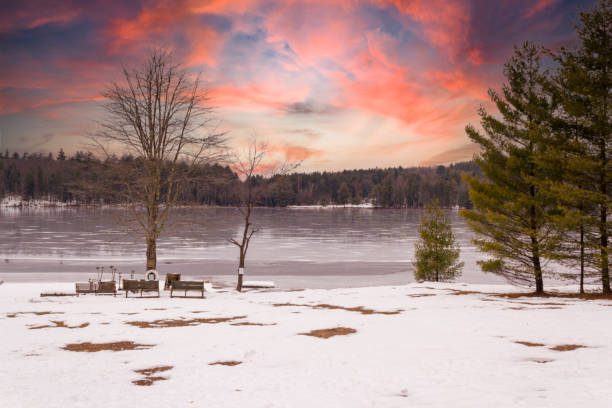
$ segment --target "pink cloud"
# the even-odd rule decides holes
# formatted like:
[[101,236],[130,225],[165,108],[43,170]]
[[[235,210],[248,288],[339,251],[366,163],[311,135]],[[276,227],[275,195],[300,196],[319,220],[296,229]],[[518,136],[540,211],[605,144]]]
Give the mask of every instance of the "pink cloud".
[[397,9],[421,23],[423,26],[425,37],[435,46],[453,58],[463,52],[468,41],[468,36],[471,24],[471,17],[466,2],[462,0],[378,0],[382,4],[393,4]]
[[529,8],[528,8],[524,14],[525,19],[526,18],[531,18],[538,14],[547,8],[551,7],[559,2],[559,0],[538,0],[538,1]]

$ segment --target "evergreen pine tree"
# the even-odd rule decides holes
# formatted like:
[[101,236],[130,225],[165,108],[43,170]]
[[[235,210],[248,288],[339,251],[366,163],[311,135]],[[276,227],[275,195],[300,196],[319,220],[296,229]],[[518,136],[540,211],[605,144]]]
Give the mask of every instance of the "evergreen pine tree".
[[537,164],[537,156],[545,147],[551,132],[549,117],[554,108],[553,104],[543,85],[547,83],[547,73],[541,69],[541,58],[546,50],[527,41],[520,48],[516,46],[514,55],[504,67],[504,72],[507,82],[503,87],[502,96],[490,89],[489,94],[501,115],[491,115],[481,108],[480,115],[485,135],[469,125],[466,130],[470,139],[481,146],[483,152],[474,159],[484,173],[484,179],[469,175],[463,175],[469,186],[469,196],[474,205],[474,210],[461,210],[468,225],[479,236],[474,241],[478,248],[491,256],[489,260],[479,262],[484,271],[500,274],[512,283],[534,285],[537,293],[544,293],[544,257],[555,251],[558,236],[551,233],[550,221],[555,209],[552,205],[548,195],[539,188],[539,181],[548,177]]
[[[551,217],[551,223],[558,237],[558,245],[555,251],[549,254],[551,258],[570,267],[570,272],[565,272],[562,277],[575,279],[579,281],[580,293],[584,293],[585,280],[594,276],[597,268],[595,260],[596,256],[595,250],[593,229],[589,220],[595,208],[591,195],[585,190],[585,186],[590,183],[588,179],[592,169],[590,165],[582,159],[585,153],[585,145],[580,142],[577,136],[580,130],[574,119],[561,109],[551,117],[551,125],[554,131],[545,151],[540,153],[536,163],[548,172],[550,178],[538,180],[538,187],[542,193],[547,193],[550,201],[557,203],[559,211]],[[556,97],[561,95],[558,87],[552,91]]]
[[421,224],[419,228],[419,239],[415,245],[415,260],[414,264],[415,268],[414,274],[416,279],[420,281],[424,280],[431,281],[450,281],[461,275],[461,270],[463,266],[463,262],[458,262],[460,250],[456,243],[454,235],[451,229],[451,225],[446,215],[439,207],[437,201],[432,204],[427,206],[426,212],[421,218]]
[[34,198],[35,190],[35,180],[33,174],[29,171],[26,175],[23,195],[29,200]]
[[584,279],[585,264],[598,270],[604,294],[610,292],[610,237],[612,233],[612,218],[609,213],[612,202],[612,133],[611,129],[612,103],[612,0],[601,0],[596,8],[589,12],[580,14],[580,22],[577,28],[579,44],[576,48],[562,48],[557,59],[560,66],[555,82],[564,108],[561,117],[565,122],[565,128],[571,130],[572,136],[563,146],[562,156],[567,175],[564,182],[557,186],[559,195],[569,204],[560,222],[579,232],[580,240],[578,257],[581,267],[581,286]]
[[338,204],[344,205],[348,204],[351,197],[350,191],[348,186],[346,182],[343,182],[340,186],[337,195],[338,200]]

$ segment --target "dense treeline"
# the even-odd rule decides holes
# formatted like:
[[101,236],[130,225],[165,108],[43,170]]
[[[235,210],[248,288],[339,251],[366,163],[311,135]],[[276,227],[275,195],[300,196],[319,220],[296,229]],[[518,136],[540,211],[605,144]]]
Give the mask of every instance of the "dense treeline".
[[461,177],[463,171],[473,175],[480,174],[479,168],[471,161],[448,166],[349,170],[333,172],[295,173],[286,176],[276,177],[268,182],[270,189],[260,194],[260,201],[262,205],[358,204],[364,202],[370,202],[380,207],[389,208],[420,208],[430,203],[436,198],[442,207],[457,206],[471,208],[467,186]]
[[[447,166],[354,170],[347,170],[340,172],[295,173],[269,178],[258,176],[253,180],[259,206],[271,206],[333,204],[357,204],[368,202],[387,208],[415,208],[424,207],[435,199],[444,207],[458,206],[470,209],[467,185],[460,177],[464,172],[473,176],[480,175],[479,167],[470,161]],[[61,150],[57,155],[2,153],[0,160],[0,196],[17,195],[26,200],[36,199],[87,204],[116,204],[123,202],[125,185],[119,182],[118,174],[129,174],[135,159],[128,155],[102,161],[89,152],[78,152],[69,157]],[[229,166],[209,165],[193,170],[181,191],[178,201],[182,204],[197,204],[227,206],[239,205],[242,182]]]
[[[513,56],[504,66],[505,82],[500,93],[490,90],[490,96],[498,112],[480,111],[482,130],[467,126],[468,136],[483,149],[476,161],[485,177],[466,176],[474,209],[462,211],[470,227],[480,236],[475,243],[491,257],[481,263],[483,270],[500,274],[513,282],[532,284],[538,293],[544,293],[544,279],[551,276],[577,278],[583,293],[585,280],[591,277],[600,284],[605,295],[610,293],[610,237],[612,233],[612,125],[612,0],[601,0],[595,9],[581,14],[577,30],[578,44],[553,52],[529,42],[517,47]],[[572,272],[561,276],[551,266],[560,262],[566,264]]]
[[[101,160],[90,152],[77,152],[69,158],[61,149],[55,158],[52,154],[22,154],[5,152],[0,159],[0,196],[16,195],[25,200],[38,199],[62,202],[72,202],[78,204],[118,204],[125,201],[127,184],[125,180],[134,169],[134,157],[127,155]],[[208,165],[191,171],[178,200],[182,204],[202,203],[214,205],[235,205],[238,199],[235,192],[236,186],[240,182],[228,166]]]

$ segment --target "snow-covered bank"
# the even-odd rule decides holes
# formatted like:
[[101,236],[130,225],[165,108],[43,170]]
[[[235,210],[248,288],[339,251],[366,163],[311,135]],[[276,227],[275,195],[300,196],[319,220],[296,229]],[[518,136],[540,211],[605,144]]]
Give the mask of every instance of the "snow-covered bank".
[[[609,323],[612,300],[583,301],[574,299],[500,298],[489,293],[517,290],[501,285],[417,284],[371,288],[292,291],[254,291],[241,294],[226,290],[208,291],[206,299],[170,299],[165,292],[160,300],[101,296],[39,298],[41,290],[72,291],[72,284],[8,283],[0,286],[0,331],[3,335],[0,353],[0,398],[3,406],[36,407],[157,407],[180,406],[209,407],[476,407],[608,407],[612,380],[608,373],[612,357],[612,327]],[[133,350],[88,352],[78,352],[62,349],[68,344],[76,344],[68,349],[82,349],[82,343],[132,342],[143,345]],[[312,337],[311,330],[342,329],[313,333],[321,335],[340,334],[329,338]],[[136,386],[133,381],[146,383],[152,377],[153,386]],[[116,343],[117,348],[130,348],[131,343]]]
[[5,197],[0,200],[0,208],[8,209],[15,208],[33,209],[44,208],[60,208],[71,207],[78,204],[75,202],[64,202],[51,200],[49,199],[45,200],[39,199],[27,200],[15,195],[10,195]]
[[365,203],[361,204],[347,204],[343,205],[339,204],[315,205],[290,205],[285,208],[292,209],[326,209],[349,208],[373,209],[377,208],[371,203]]

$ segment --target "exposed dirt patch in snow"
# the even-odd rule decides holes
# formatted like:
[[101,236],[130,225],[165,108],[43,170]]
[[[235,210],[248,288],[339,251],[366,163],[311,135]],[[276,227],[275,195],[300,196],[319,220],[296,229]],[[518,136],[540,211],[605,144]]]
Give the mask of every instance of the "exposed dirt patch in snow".
[[159,311],[163,311],[168,309],[165,308],[145,308],[144,310]]
[[157,367],[148,368],[144,369],[134,370],[134,372],[141,374],[145,376],[150,376],[153,374],[160,372],[167,371],[173,368],[173,366],[159,366]]
[[423,297],[436,296],[436,294],[408,294],[407,296],[415,298]]
[[539,294],[532,292],[519,292],[517,293],[482,293],[487,295],[497,297],[510,299],[529,298],[555,298],[564,299],[587,300],[592,300],[603,299],[612,300],[612,294],[592,293],[587,293],[583,294],[575,293],[549,292],[543,294]]
[[238,365],[242,363],[241,361],[216,361],[218,362],[209,363],[209,365],[221,365],[230,366],[234,366]]
[[444,290],[446,290],[449,291],[451,295],[459,295],[457,296],[464,295],[470,295],[474,294],[483,295],[489,295],[488,293],[475,291],[469,291],[465,290],[453,289],[448,288]]
[[361,306],[355,307],[346,307],[334,305],[326,304],[313,304],[315,305],[307,304],[281,303],[277,303],[272,306],[279,307],[290,306],[309,307],[315,309],[324,309],[343,310],[347,311],[356,312],[366,315],[374,314],[391,315],[399,314],[404,310],[400,309],[391,311],[378,311]]
[[581,345],[575,344],[567,344],[563,345],[559,345],[552,347],[550,347],[551,350],[558,351],[572,351],[581,348],[588,348],[588,346]]
[[149,321],[137,321],[125,322],[127,324],[141,328],[157,328],[176,327],[195,326],[201,324],[215,324],[240,319],[247,318],[246,314],[241,316],[215,318],[207,318],[185,319],[163,319],[147,322]]
[[132,383],[139,386],[150,386],[154,384],[154,382],[158,381],[167,380],[167,377],[159,376],[154,376],[155,373],[167,371],[173,368],[173,366],[161,366],[155,367],[145,369],[135,370],[133,371],[146,377],[138,380],[133,380]]
[[54,324],[52,325],[48,325],[32,326],[28,328],[31,330],[49,328],[66,328],[71,329],[84,328],[89,326],[89,323],[87,322],[74,326],[69,326],[64,323],[66,322],[60,321],[49,321]]
[[157,376],[150,376],[152,377],[147,377],[143,379],[137,380],[133,380],[132,383],[139,386],[150,386],[154,384],[154,382],[159,381],[165,380],[169,379],[167,377]]
[[[556,298],[561,299],[588,300],[596,300],[600,299],[607,300],[612,300],[612,294],[592,293],[586,293],[582,294],[576,293],[548,292],[541,294],[533,292],[516,292],[506,293],[484,292],[447,288],[443,289],[447,291],[452,295],[482,295],[496,298],[515,299],[527,298],[542,299]],[[525,304],[530,304],[526,302]]]
[[547,363],[549,363],[555,361],[551,359],[539,358],[532,358],[526,360],[529,361],[542,364]]
[[309,332],[305,333],[298,333],[301,335],[311,336],[315,337],[324,338],[326,339],[335,336],[342,335],[346,335],[356,333],[355,329],[343,327],[336,327],[338,328],[323,329],[313,330]]
[[42,312],[20,312],[8,313],[5,317],[12,318],[16,318],[18,315],[31,314],[39,316],[45,315],[56,314],[64,314],[64,312],[63,312],[62,312],[40,311]]
[[232,326],[272,326],[278,324],[276,323],[263,323],[245,322],[238,322],[234,323],[231,323]]
[[520,344],[529,347],[543,347],[546,345],[541,343],[536,343],[525,341],[515,341],[516,344]]
[[410,394],[407,389],[403,389],[395,396],[397,396],[405,398],[410,396]]
[[88,342],[68,344],[61,348],[68,351],[83,352],[95,352],[108,350],[113,351],[138,350],[147,349],[156,346],[149,344],[138,344],[131,341],[119,341],[121,342],[101,343],[92,343]]

